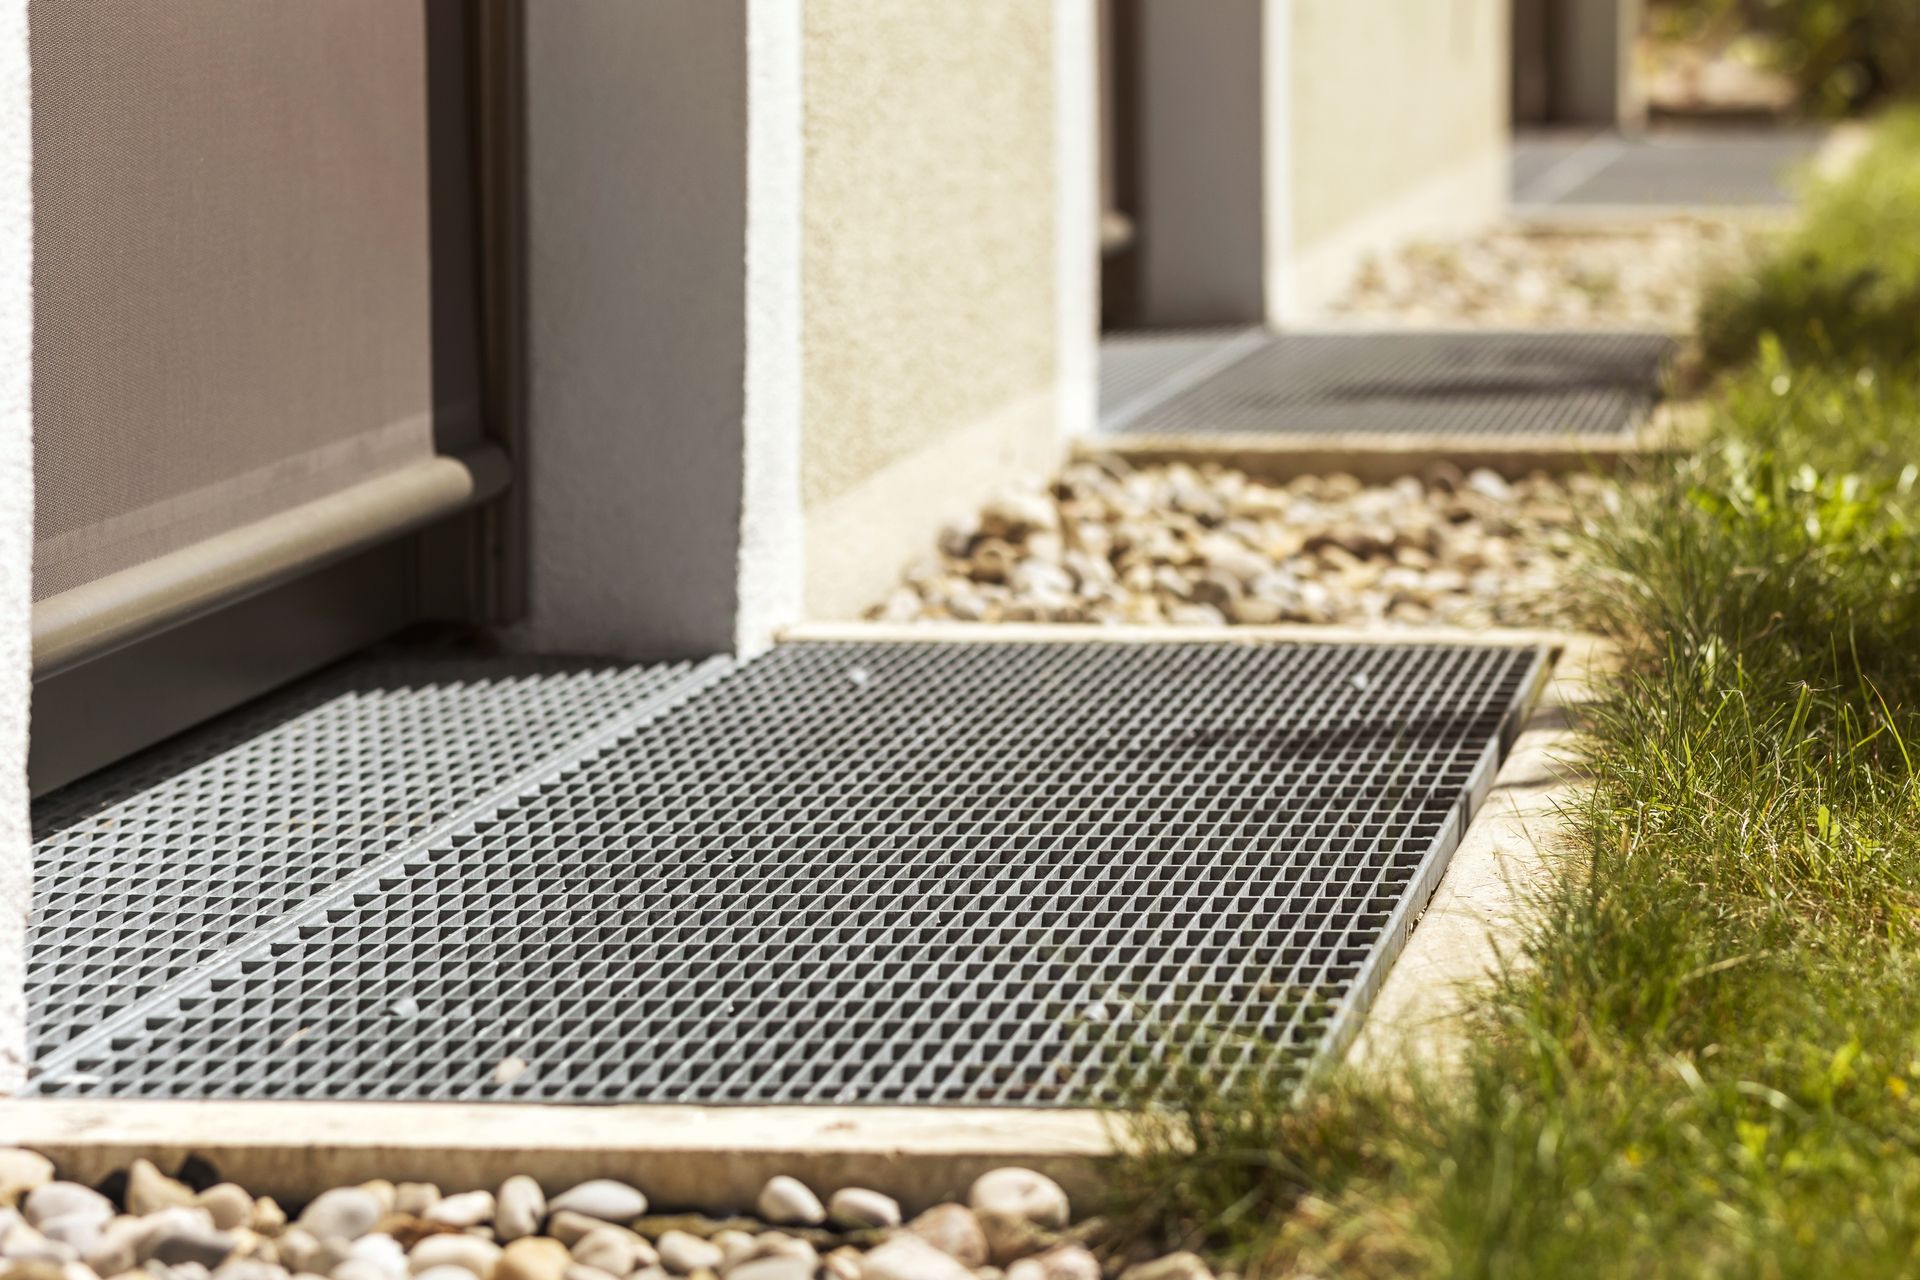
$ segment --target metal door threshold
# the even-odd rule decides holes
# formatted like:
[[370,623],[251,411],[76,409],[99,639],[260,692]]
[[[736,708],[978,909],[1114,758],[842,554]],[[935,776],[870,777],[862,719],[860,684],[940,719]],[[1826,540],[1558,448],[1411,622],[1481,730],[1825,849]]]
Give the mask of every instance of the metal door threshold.
[[1102,431],[1121,445],[1141,437],[1258,437],[1278,439],[1416,438],[1541,438],[1620,439],[1642,423],[1654,404],[1675,340],[1666,334],[1612,331],[1424,331],[1390,330],[1268,333],[1197,378],[1170,378],[1102,417]]
[[1203,1046],[1223,1071],[1261,1069],[1295,1080],[1344,1047],[1432,890],[1545,671],[1540,650],[1491,646],[1186,642],[793,642],[749,663],[503,672],[483,666],[354,667],[40,805],[30,976],[37,1094],[120,1097],[1076,1106],[1115,1101],[1128,1070]]

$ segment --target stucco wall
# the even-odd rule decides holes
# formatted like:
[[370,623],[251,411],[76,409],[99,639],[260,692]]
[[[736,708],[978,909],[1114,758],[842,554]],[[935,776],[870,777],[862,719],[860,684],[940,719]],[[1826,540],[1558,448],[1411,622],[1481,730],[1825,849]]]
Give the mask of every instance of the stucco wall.
[[1270,179],[1285,191],[1273,233],[1287,243],[1268,255],[1272,269],[1287,274],[1273,289],[1280,310],[1310,311],[1343,285],[1366,254],[1412,235],[1441,234],[1496,218],[1506,203],[1510,0],[1269,0],[1269,16],[1282,19],[1268,50],[1288,68],[1285,80],[1272,80],[1269,122],[1292,141],[1282,170]]
[[928,4],[921,0],[808,0],[804,34],[805,136],[803,289],[804,436],[802,487],[807,519],[806,608],[812,616],[849,616],[875,599],[943,519],[961,513],[1010,475],[1043,471],[1059,450],[1054,6],[1029,0],[971,0],[966,4]]
[[798,464],[784,455],[798,433],[798,3],[738,0],[581,0],[526,8],[528,446],[518,483],[528,488],[530,617],[512,639],[529,648],[636,656],[706,654],[755,646],[795,610]]
[[31,860],[26,770],[31,654],[32,475],[31,462],[31,113],[26,0],[0,0],[0,1094],[15,1091],[23,1081],[26,1061],[24,978],[25,923],[30,895]]

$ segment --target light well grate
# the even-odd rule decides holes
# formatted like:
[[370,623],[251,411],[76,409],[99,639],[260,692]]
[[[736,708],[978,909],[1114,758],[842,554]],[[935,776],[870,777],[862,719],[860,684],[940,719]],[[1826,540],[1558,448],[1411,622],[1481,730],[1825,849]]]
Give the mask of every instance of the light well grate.
[[[45,1065],[40,1092],[171,1097],[495,1099],[585,1102],[1055,1104],[1110,1100],[1119,1061],[1176,1051],[1166,1028],[1200,1026],[1276,1046],[1290,1078],[1345,1043],[1476,803],[1543,659],[1533,650],[1492,647],[1246,643],[903,643],[788,644],[604,741],[510,804],[393,863],[145,1005],[141,1016]],[[193,824],[203,834],[255,820],[231,814]]]
[[1642,421],[1654,402],[1674,341],[1667,335],[1623,332],[1454,332],[1374,331],[1278,334],[1213,374],[1106,422],[1106,430],[1123,435],[1233,435],[1618,436]]

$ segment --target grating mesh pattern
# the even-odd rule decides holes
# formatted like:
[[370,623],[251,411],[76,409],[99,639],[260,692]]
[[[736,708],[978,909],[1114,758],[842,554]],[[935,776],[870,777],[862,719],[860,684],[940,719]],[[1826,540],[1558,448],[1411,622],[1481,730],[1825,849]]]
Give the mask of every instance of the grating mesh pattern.
[[1247,328],[1211,328],[1117,333],[1102,336],[1099,353],[1099,411],[1103,421],[1119,416],[1129,416],[1188,380],[1217,367],[1258,340],[1259,330]]
[[594,753],[532,794],[224,963],[40,1082],[41,1092],[173,1096],[827,1103],[1061,1104],[1110,1098],[1118,1062],[1173,1050],[1164,1027],[1201,1024],[1278,1044],[1290,1075],[1342,1043],[1448,856],[1540,658],[1498,647],[1067,643],[784,645]]
[[683,666],[567,668],[552,664],[406,661],[358,664],[232,716],[187,741],[159,749],[106,776],[65,789],[36,805],[35,884],[27,984],[35,1047],[45,1055],[367,865],[415,841],[636,702],[687,677]]
[[1651,406],[1674,341],[1665,335],[1634,333],[1387,332],[1275,334],[1257,349],[1215,374],[1107,427],[1131,435],[1275,434],[1320,436],[1353,433],[1391,435],[1615,435],[1635,427]]
[[1588,206],[1789,206],[1794,201],[1793,182],[1796,173],[1813,161],[1826,135],[1818,129],[1774,129],[1752,133],[1724,130],[1649,135],[1641,138],[1553,136],[1519,140],[1514,149],[1514,199],[1518,205],[1545,208]]

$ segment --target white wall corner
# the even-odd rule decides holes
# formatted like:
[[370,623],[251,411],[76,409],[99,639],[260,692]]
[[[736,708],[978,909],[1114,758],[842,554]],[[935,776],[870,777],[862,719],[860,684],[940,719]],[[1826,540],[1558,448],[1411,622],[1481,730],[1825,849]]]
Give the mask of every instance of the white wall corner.
[[1261,15],[1261,118],[1264,292],[1266,324],[1277,328],[1296,319],[1300,311],[1297,252],[1293,220],[1294,173],[1293,70],[1293,0],[1264,0]]
[[803,362],[804,34],[802,0],[753,0],[747,11],[748,104],[744,475],[741,494],[735,651],[745,657],[768,647],[779,630],[799,620],[803,611],[805,562],[802,469],[804,402]]
[[24,982],[27,913],[31,886],[31,854],[27,768],[31,671],[31,569],[33,550],[32,417],[32,134],[27,0],[0,0],[0,1094],[16,1092],[24,1082],[27,1054]]
[[1055,186],[1057,229],[1056,301],[1058,414],[1061,434],[1070,440],[1092,433],[1097,417],[1099,306],[1099,136],[1097,0],[1054,0]]

